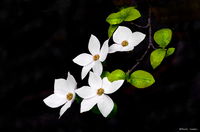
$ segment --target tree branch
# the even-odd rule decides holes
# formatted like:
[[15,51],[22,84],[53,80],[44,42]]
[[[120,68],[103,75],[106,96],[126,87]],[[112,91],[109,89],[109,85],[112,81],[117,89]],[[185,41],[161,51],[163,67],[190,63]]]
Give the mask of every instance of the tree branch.
[[135,25],[139,27],[146,28],[148,27],[149,39],[148,47],[147,48],[143,55],[138,59],[135,61],[137,61],[135,65],[134,64],[130,70],[129,69],[127,73],[129,74],[131,72],[137,67],[144,58],[148,52],[150,48],[156,49],[153,44],[152,41],[152,34],[151,19],[151,9],[149,6],[149,11],[148,24],[145,26],[140,26],[133,23]]
[[149,24],[148,24],[144,26],[139,25],[132,22],[130,23],[136,26],[136,27],[143,28],[148,28],[149,26]]

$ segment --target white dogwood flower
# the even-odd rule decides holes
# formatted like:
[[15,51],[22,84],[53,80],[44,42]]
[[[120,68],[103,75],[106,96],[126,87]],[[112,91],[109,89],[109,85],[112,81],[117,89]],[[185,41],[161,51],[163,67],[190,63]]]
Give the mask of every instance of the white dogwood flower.
[[59,118],[63,115],[66,110],[70,107],[73,102],[75,98],[75,90],[77,86],[77,83],[73,76],[68,72],[68,76],[66,80],[64,79],[55,79],[54,88],[54,93],[49,96],[43,100],[46,105],[52,108],[56,108],[62,105],[63,105],[61,109],[59,114],[60,116]]
[[92,54],[84,53],[83,53],[79,55],[73,59],[73,62],[81,66],[83,66],[81,76],[83,80],[85,77],[92,68],[94,72],[99,75],[101,75],[102,71],[103,71],[103,67],[101,62],[102,62],[106,59],[108,52],[108,40],[106,40],[102,46],[101,50],[100,47],[100,43],[98,39],[93,35],[91,35],[88,46],[89,52]]
[[102,80],[100,76],[99,76],[94,73],[90,72],[88,83],[89,83],[89,86],[84,86],[76,90],[76,92],[83,100],[81,103],[81,108],[80,113],[88,111],[91,109],[97,104],[98,107],[103,116],[106,117],[110,114],[114,106],[113,100],[106,94],[111,94],[118,90],[122,85],[124,81],[125,80],[120,80],[112,82],[111,82],[106,78],[108,77],[103,78]]
[[119,51],[129,51],[133,50],[135,46],[137,46],[143,39],[144,41],[144,39],[146,35],[140,32],[135,32],[131,33],[133,32],[128,28],[123,26],[119,26],[115,32],[114,31],[113,37],[113,41],[116,43],[112,45],[109,47],[109,53],[113,53]]

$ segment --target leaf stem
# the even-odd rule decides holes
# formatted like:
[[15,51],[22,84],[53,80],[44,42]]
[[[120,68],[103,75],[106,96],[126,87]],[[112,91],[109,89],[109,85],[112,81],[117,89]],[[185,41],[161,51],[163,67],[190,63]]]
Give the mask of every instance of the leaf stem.
[[136,60],[136,64],[132,66],[133,67],[129,70],[128,70],[127,74],[131,73],[140,63],[144,58],[148,52],[150,48],[156,49],[152,42],[152,32],[151,17],[151,7],[149,7],[149,11],[148,24],[145,26],[140,26],[133,23],[135,25],[139,27],[146,28],[148,27],[149,39],[148,47],[147,48],[143,55],[138,59]]

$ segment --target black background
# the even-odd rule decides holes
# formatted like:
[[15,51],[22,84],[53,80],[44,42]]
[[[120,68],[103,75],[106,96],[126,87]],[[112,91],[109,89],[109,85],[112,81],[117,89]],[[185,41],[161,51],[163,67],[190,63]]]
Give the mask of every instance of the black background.
[[[200,0],[153,0],[149,2],[145,0],[40,0],[1,0],[0,3],[0,76],[0,124],[1,132],[14,130],[24,132],[44,132],[48,131],[61,132],[100,132],[104,131],[117,132],[130,132],[135,131],[140,132],[144,131],[148,132],[157,130],[169,132],[178,132],[182,128],[189,129],[200,129],[198,122],[200,119],[200,68],[199,62],[200,40]],[[152,73],[156,79],[156,83],[151,87],[144,89],[138,89],[126,84],[118,91],[111,96],[114,101],[118,106],[118,114],[112,118],[105,119],[102,115],[96,115],[91,112],[80,114],[80,108],[79,104],[74,103],[70,109],[65,113],[61,119],[58,119],[60,108],[52,109],[47,106],[41,101],[53,92],[54,78],[66,78],[68,70],[73,74],[79,83],[78,86],[86,85],[87,81],[81,81],[80,77],[81,67],[73,63],[72,59],[81,53],[88,52],[87,46],[90,35],[93,34],[98,37],[102,44],[107,38],[107,30],[109,25],[105,21],[106,17],[112,12],[116,12],[121,6],[137,6],[143,17],[134,22],[144,26],[147,22],[149,3],[152,8],[152,25],[153,31],[163,27],[170,27],[173,31],[173,39],[170,46],[176,47],[176,51],[173,56],[167,58],[157,70],[152,70],[149,64],[149,53],[136,69],[143,69]],[[131,54],[125,53],[112,54],[108,56],[105,69],[111,71],[115,69],[120,68],[126,71],[132,67],[135,63],[135,59],[139,58],[145,50],[148,43],[147,37]],[[148,34],[146,29],[137,28],[136,26],[125,23],[123,24],[133,29]]]

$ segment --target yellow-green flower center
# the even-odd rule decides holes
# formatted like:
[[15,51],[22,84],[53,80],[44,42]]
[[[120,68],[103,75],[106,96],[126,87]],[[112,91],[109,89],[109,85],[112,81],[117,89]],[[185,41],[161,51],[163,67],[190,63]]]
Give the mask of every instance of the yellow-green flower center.
[[73,94],[72,93],[68,93],[66,96],[67,100],[70,100],[68,101],[72,100],[73,96]]
[[124,40],[121,44],[123,47],[128,46],[128,41]]
[[105,89],[101,88],[97,90],[97,95],[102,96],[100,95],[104,94],[104,90]]
[[100,56],[97,54],[93,56],[93,60],[95,61],[99,60]]

